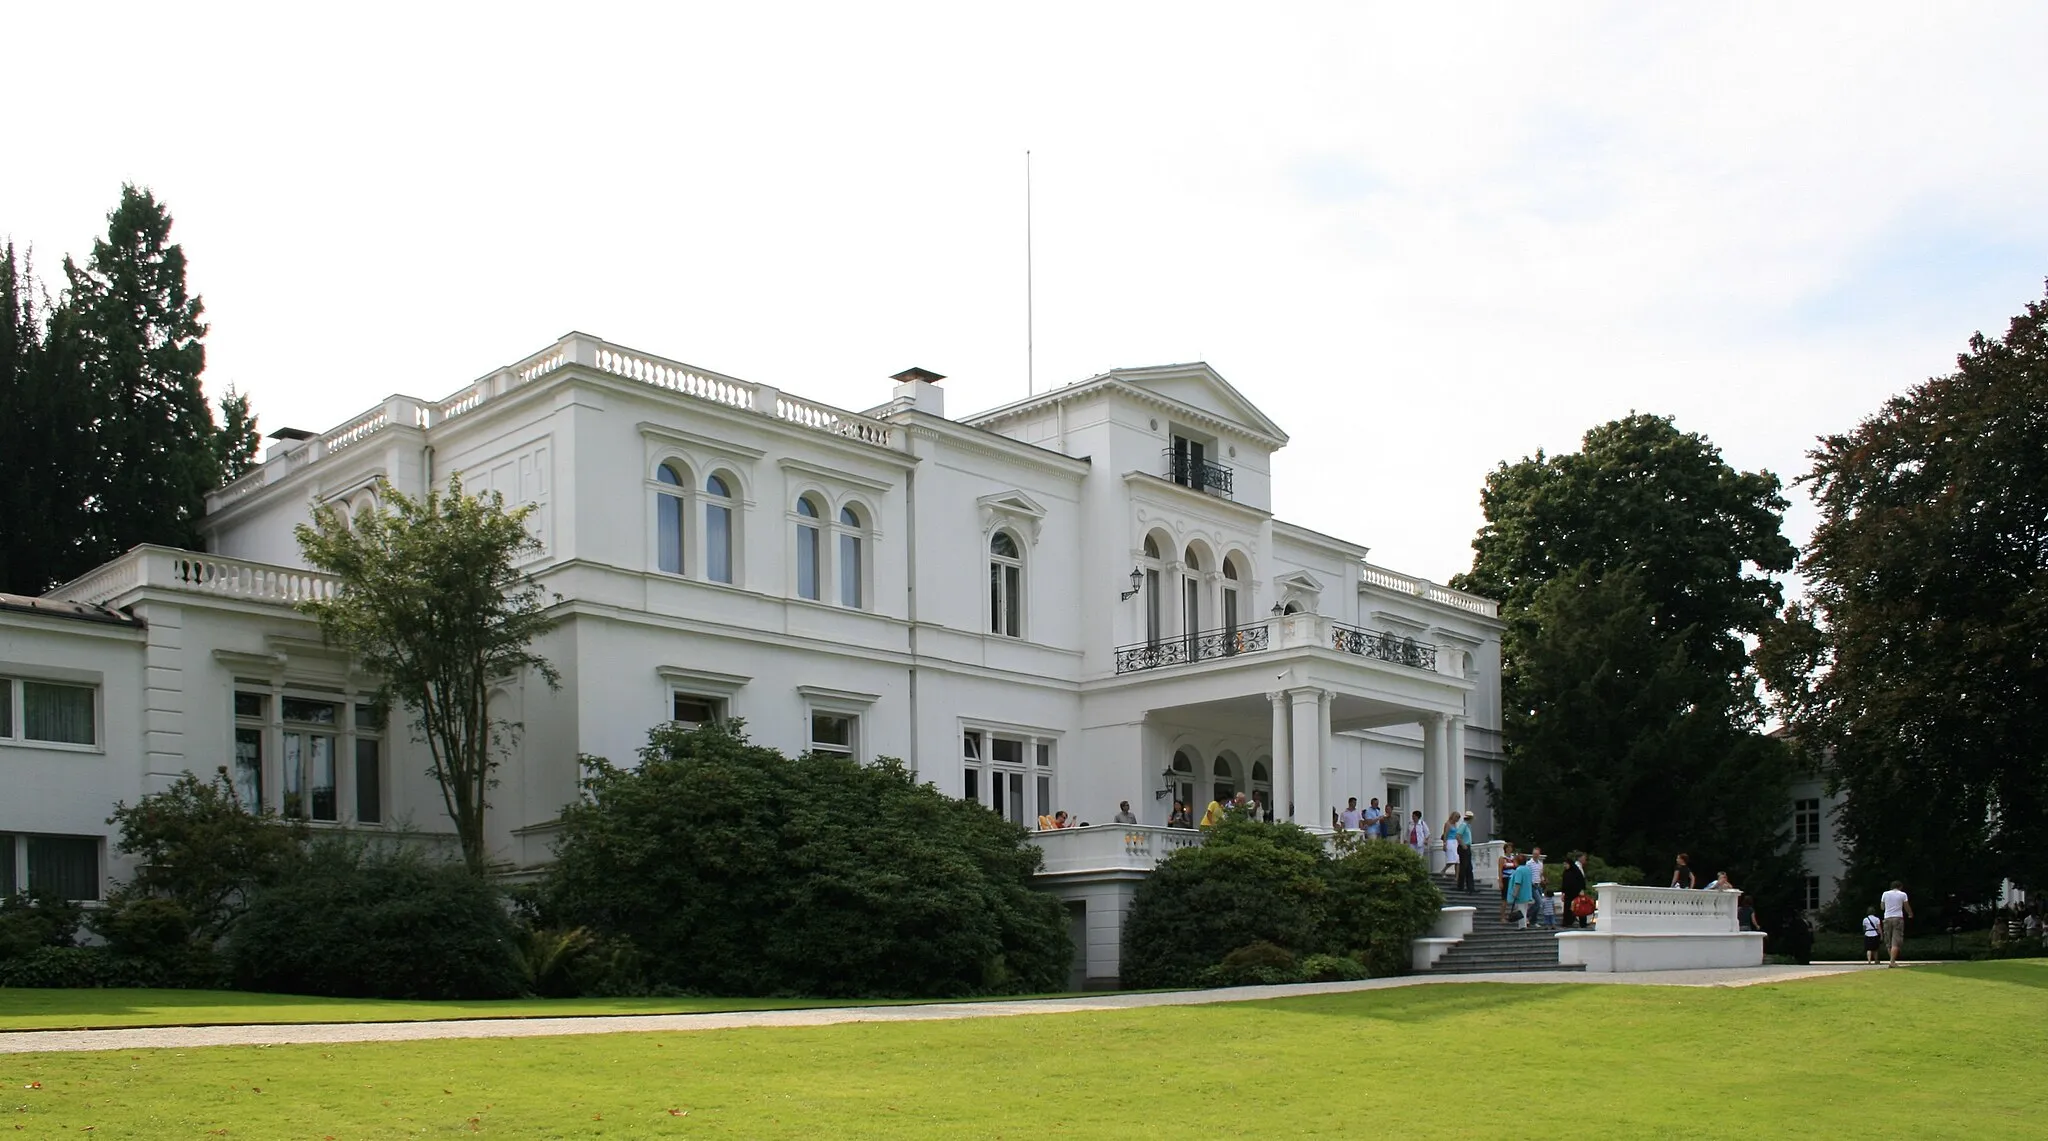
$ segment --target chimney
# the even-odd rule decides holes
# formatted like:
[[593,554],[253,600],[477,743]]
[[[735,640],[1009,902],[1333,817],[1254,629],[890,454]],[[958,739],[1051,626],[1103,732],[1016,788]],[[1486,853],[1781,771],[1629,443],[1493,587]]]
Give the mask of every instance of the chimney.
[[283,427],[268,434],[268,438],[275,442],[265,450],[264,459],[266,463],[297,451],[306,446],[306,442],[315,437],[317,433],[295,428]]
[[898,382],[893,394],[897,401],[906,401],[913,410],[944,418],[943,394],[936,383],[944,379],[943,375],[914,367],[894,375],[892,379]]

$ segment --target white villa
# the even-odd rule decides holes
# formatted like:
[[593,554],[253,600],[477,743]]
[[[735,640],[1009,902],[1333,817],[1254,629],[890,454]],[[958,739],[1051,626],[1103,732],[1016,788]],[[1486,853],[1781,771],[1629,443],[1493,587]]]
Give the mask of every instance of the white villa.
[[[1367,547],[1274,518],[1271,461],[1287,434],[1204,363],[1115,370],[973,416],[947,418],[939,376],[913,369],[894,377],[887,402],[857,414],[573,333],[437,402],[396,395],[325,434],[280,430],[258,469],[208,497],[205,553],[143,546],[40,599],[0,599],[0,886],[38,885],[93,899],[125,872],[107,836],[109,807],[162,787],[179,773],[227,771],[246,797],[336,830],[450,832],[420,746],[368,708],[373,687],[291,604],[334,588],[302,565],[292,531],[320,502],[370,508],[379,479],[416,493],[459,472],[466,488],[529,504],[542,552],[529,567],[560,600],[561,623],[539,648],[562,672],[559,692],[528,678],[495,694],[494,711],[525,726],[490,802],[491,852],[511,874],[545,863],[559,807],[575,797],[579,753],[629,760],[655,722],[743,718],[754,741],[784,750],[901,757],[920,778],[1029,826],[1060,809],[1097,826],[1041,834],[1047,887],[1069,902],[1086,977],[1112,979],[1130,886],[1191,832],[1164,828],[1171,804],[1248,792],[1281,817],[1324,828],[1348,796],[1424,813],[1433,826],[1467,806],[1490,835],[1486,782],[1499,780],[1499,627],[1493,602],[1372,564]],[[1142,825],[1106,827],[1126,800]]]

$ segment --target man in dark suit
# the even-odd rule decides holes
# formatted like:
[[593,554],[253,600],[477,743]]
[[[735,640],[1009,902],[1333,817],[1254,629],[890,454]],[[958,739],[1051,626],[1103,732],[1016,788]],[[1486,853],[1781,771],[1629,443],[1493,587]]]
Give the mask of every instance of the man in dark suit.
[[1586,893],[1588,885],[1584,869],[1585,853],[1574,852],[1563,874],[1562,881],[1566,926],[1585,927],[1589,925],[1585,917],[1577,915],[1573,905],[1577,897]]

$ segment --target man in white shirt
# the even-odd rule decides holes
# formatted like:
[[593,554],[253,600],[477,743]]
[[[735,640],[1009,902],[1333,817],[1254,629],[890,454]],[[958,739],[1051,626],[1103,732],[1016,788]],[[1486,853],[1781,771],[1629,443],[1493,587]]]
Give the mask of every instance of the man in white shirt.
[[1360,828],[1361,814],[1355,797],[1349,797],[1345,808],[1340,815],[1340,829],[1346,831],[1356,831]]
[[1882,913],[1881,940],[1889,953],[1888,967],[1895,967],[1902,947],[1905,920],[1914,915],[1908,897],[1901,882],[1894,881],[1890,889],[1881,895]]

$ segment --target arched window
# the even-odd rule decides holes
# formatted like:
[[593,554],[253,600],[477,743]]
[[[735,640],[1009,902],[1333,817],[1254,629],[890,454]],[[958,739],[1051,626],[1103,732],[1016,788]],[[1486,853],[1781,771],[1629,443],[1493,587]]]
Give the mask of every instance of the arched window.
[[1163,620],[1161,589],[1161,547],[1156,534],[1146,534],[1142,548],[1144,561],[1143,574],[1144,610],[1146,642],[1149,646],[1156,646],[1161,639]]
[[1182,749],[1176,752],[1171,765],[1171,783],[1174,799],[1188,806],[1191,811],[1198,812],[1202,806],[1195,804],[1195,761],[1188,750]]
[[1219,755],[1213,762],[1213,797],[1217,802],[1227,804],[1237,791],[1237,784],[1233,769],[1228,758]]
[[1273,801],[1273,792],[1269,762],[1262,758],[1252,763],[1250,781],[1252,794],[1262,807],[1262,817],[1269,819],[1277,818],[1278,810]]
[[1183,635],[1189,641],[1188,651],[1190,660],[1194,660],[1195,650],[1194,642],[1202,627],[1201,582],[1200,575],[1201,559],[1194,547],[1190,546],[1185,552],[1183,562],[1185,572],[1182,579],[1182,607]]
[[656,496],[656,563],[659,571],[679,575],[684,573],[684,503],[683,490],[688,484],[675,464],[664,463],[657,469],[656,478],[660,488]]
[[706,580],[724,583],[733,583],[734,519],[733,500],[729,478],[722,473],[715,473],[706,479],[704,490],[705,500],[705,520],[704,541]]
[[795,529],[796,551],[797,591],[799,597],[811,600],[821,600],[819,509],[809,496],[798,498],[796,505],[797,520]]
[[1224,560],[1222,572],[1224,577],[1221,600],[1222,606],[1222,624],[1226,634],[1226,652],[1234,653],[1237,649],[1237,637],[1242,613],[1240,589],[1241,583],[1237,558],[1233,555]]
[[841,606],[860,608],[864,606],[863,522],[858,512],[848,505],[840,510],[839,521],[841,528],[838,538],[837,567]]
[[996,532],[990,539],[990,629],[992,633],[1012,637],[1021,637],[1022,577],[1022,560],[1019,546],[1014,536],[1006,530]]

